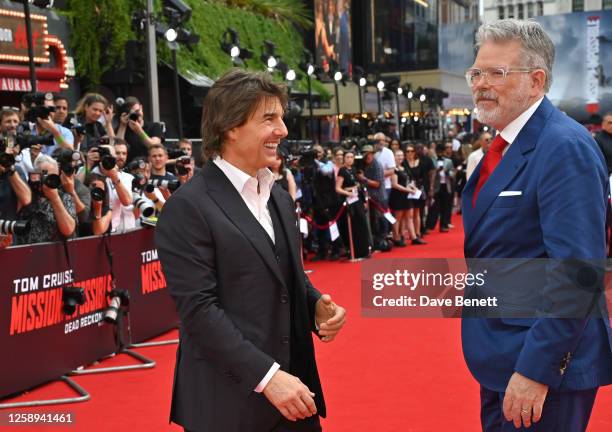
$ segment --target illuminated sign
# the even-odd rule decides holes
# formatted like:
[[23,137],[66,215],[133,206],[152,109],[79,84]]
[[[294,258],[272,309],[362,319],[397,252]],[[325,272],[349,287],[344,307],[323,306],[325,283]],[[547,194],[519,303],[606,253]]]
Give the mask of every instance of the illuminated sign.
[[[27,38],[24,13],[13,10],[0,9],[0,60],[4,60],[12,62],[21,62],[25,63],[29,62],[28,51]],[[48,35],[47,24],[47,19],[44,15],[31,14],[32,37],[33,43],[34,59],[35,63],[49,63],[49,46],[46,39]]]

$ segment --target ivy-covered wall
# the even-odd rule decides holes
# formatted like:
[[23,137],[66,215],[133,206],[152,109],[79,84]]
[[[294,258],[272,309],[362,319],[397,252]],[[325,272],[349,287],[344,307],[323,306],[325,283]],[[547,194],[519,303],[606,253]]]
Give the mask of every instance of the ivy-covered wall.
[[[190,70],[216,79],[233,66],[230,56],[221,49],[221,38],[229,26],[238,31],[242,47],[251,49],[254,53],[253,58],[246,60],[247,69],[264,70],[264,65],[260,58],[262,53],[264,40],[270,40],[276,44],[276,55],[300,74],[299,69],[303,46],[302,37],[292,24],[279,18],[270,18],[243,8],[229,7],[221,1],[184,0],[192,9],[192,17],[185,27],[200,35],[200,41],[192,51],[183,46],[178,53],[177,59],[180,71]],[[75,55],[75,60],[78,76],[86,80],[85,84],[98,84],[103,73],[109,70],[120,67],[123,61],[124,45],[128,39],[143,37],[134,33],[131,27],[131,15],[133,11],[144,8],[144,2],[132,0],[68,0],[68,14],[73,27],[71,42]],[[163,61],[170,62],[170,52],[163,40],[158,40],[158,55]],[[329,97],[329,93],[316,81],[313,89],[325,97]],[[295,88],[306,90],[305,74],[301,73],[301,79],[295,83]],[[157,0],[155,8],[159,11],[161,1]],[[283,79],[277,74],[278,80]]]

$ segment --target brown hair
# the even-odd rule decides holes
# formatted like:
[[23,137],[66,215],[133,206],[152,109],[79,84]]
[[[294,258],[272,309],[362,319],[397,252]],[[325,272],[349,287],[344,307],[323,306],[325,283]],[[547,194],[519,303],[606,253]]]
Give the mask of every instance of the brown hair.
[[205,100],[202,115],[201,129],[203,142],[202,147],[203,154],[210,159],[220,154],[226,132],[234,128],[244,125],[253,114],[261,102],[269,98],[277,98],[284,108],[287,102],[286,88],[283,84],[275,83],[270,74],[263,72],[255,72],[234,68],[223,75],[209,90]]
[[5,117],[14,116],[15,116],[19,117],[19,113],[18,111],[11,108],[5,108],[7,109],[2,109],[0,112],[0,122],[4,120]]
[[108,102],[106,98],[100,94],[96,93],[87,93],[78,103],[75,112],[78,115],[84,115],[85,108],[95,103],[102,103],[106,109],[108,106]]
[[164,145],[157,143],[155,143],[148,147],[148,155],[151,155],[152,150],[161,149],[165,152],[164,153],[168,154],[166,147]]

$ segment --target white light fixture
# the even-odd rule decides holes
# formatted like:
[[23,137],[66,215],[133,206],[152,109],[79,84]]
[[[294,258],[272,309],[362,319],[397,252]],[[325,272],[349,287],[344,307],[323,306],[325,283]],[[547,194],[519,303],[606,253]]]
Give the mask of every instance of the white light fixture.
[[377,82],[377,86],[378,90],[384,90],[385,86],[385,85],[384,81],[380,80]]
[[403,89],[400,87],[398,87],[397,92],[398,95],[402,95],[403,93]]
[[311,64],[308,64],[307,69],[307,73],[310,77],[311,76],[313,75],[315,71],[315,67]]
[[270,69],[274,69],[277,65],[278,63],[275,57],[274,56],[270,56],[267,60],[267,67]]
[[484,126],[483,129],[484,132],[486,132],[490,129],[486,126]]
[[335,81],[339,81],[342,80],[342,72],[338,71],[337,70],[334,74],[334,79]]
[[171,28],[165,32],[165,36],[166,40],[170,42],[174,42],[177,38],[177,32],[175,29]]
[[407,121],[408,120],[404,117],[401,118],[401,123],[406,123]]
[[232,58],[236,58],[239,57],[240,53],[240,48],[237,46],[235,45],[231,47],[230,51],[230,55]]
[[418,116],[414,116],[414,121],[417,122],[418,122],[419,118]]
[[289,69],[287,72],[285,77],[287,81],[294,81],[296,78],[296,73],[293,69]]
[[410,90],[407,94],[408,99],[412,99],[413,97],[413,92],[411,91]]
[[421,94],[419,98],[420,101],[423,102],[426,100],[426,96],[423,94]]
[[473,113],[476,114],[478,113],[478,108],[475,107],[473,110]]
[[359,80],[359,86],[364,87],[366,86],[367,82],[366,78],[362,77]]

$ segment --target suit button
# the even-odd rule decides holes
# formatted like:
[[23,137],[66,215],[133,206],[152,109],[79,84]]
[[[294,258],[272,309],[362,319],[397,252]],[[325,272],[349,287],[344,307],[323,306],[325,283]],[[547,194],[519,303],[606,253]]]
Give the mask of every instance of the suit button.
[[289,344],[290,339],[289,336],[283,336],[281,340],[282,344]]
[[277,254],[275,257],[278,263],[279,261],[280,263],[280,256]]
[[285,304],[288,303],[289,299],[288,295],[284,294],[282,294],[280,298],[281,303]]

